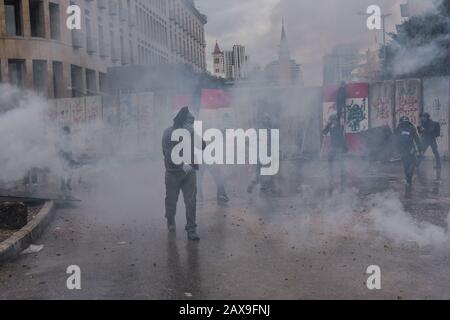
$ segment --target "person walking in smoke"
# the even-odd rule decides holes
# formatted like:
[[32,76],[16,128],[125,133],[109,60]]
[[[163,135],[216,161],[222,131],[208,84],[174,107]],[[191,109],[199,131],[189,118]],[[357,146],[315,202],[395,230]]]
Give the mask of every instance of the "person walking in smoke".
[[[204,200],[203,187],[203,179],[206,172],[209,171],[215,182],[217,187],[217,203],[219,206],[226,205],[230,200],[227,194],[226,190],[224,174],[219,165],[215,164],[211,165],[205,165],[202,165],[198,172],[198,192],[199,200],[202,204]],[[223,127],[221,130],[224,137],[226,133],[226,129],[231,128],[229,125],[231,120],[229,115],[225,113],[222,123]]]
[[[186,209],[186,219],[187,223],[185,229],[187,233],[189,241],[199,241],[200,239],[196,231],[197,226],[196,222],[197,172],[200,166],[193,164],[183,164],[177,165],[173,162],[171,157],[173,148],[180,142],[172,140],[172,134],[175,130],[184,128],[190,132],[192,137],[192,154],[193,156],[192,163],[194,163],[194,130],[193,126],[195,118],[190,112],[188,107],[184,107],[178,112],[173,121],[173,125],[165,130],[162,139],[162,147],[166,172],[165,177],[166,194],[165,203],[165,215],[167,220],[167,224],[169,232],[176,232],[175,218],[176,214],[176,209],[180,191],[182,191]],[[203,148],[206,146],[203,141]]]
[[71,128],[68,126],[64,126],[61,130],[57,146],[58,150],[62,163],[63,174],[60,179],[60,187],[61,191],[72,191],[72,184],[71,186],[72,178],[72,170],[74,161],[73,156],[72,145],[71,132]]
[[[247,189],[248,194],[252,194],[255,187],[259,184],[261,193],[265,195],[275,195],[276,191],[274,177],[272,176],[262,176],[261,173],[262,164],[258,162],[253,172],[251,180],[249,185]],[[257,128],[262,129],[272,130],[274,126],[271,117],[267,112],[262,113],[257,121]],[[271,144],[272,143],[268,142],[267,148],[269,155],[271,152]]]
[[411,123],[409,118],[405,116],[400,118],[399,124],[394,133],[396,141],[396,144],[400,154],[404,169],[406,178],[406,192],[409,193],[411,192],[413,180],[415,169],[418,164],[417,152],[421,153],[420,152],[420,140],[415,126]]
[[420,124],[417,129],[421,137],[420,145],[421,161],[423,158],[429,147],[431,147],[436,163],[435,167],[436,171],[436,181],[441,181],[441,170],[442,166],[441,164],[441,160],[436,139],[441,136],[441,132],[440,123],[433,121],[428,113],[423,113],[420,117]]
[[332,114],[329,119],[329,121],[322,133],[324,135],[330,134],[330,148],[328,156],[328,160],[330,183],[330,193],[333,189],[335,184],[335,163],[337,162],[339,167],[340,175],[341,186],[345,185],[345,170],[343,158],[344,154],[347,153],[347,144],[345,138],[344,131],[344,127],[340,124],[339,118],[337,114]]

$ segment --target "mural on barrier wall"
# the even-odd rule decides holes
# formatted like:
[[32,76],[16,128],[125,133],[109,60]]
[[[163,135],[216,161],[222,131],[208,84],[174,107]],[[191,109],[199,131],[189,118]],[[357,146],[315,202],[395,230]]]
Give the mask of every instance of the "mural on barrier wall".
[[[349,152],[354,153],[358,153],[362,152],[362,145],[358,134],[369,129],[369,117],[368,113],[369,107],[368,103],[369,93],[369,83],[351,83],[346,85],[345,131]],[[336,108],[339,86],[329,86],[324,88],[323,119],[324,126],[329,122],[330,115],[337,112],[337,108]],[[328,137],[324,142],[324,147],[327,151],[329,144]]]
[[413,124],[417,126],[419,123],[419,117],[421,110],[421,81],[418,79],[411,79],[407,80],[396,80],[396,104],[395,108],[396,124],[402,116],[407,116]]
[[387,125],[392,128],[394,124],[394,117],[395,95],[395,81],[385,81],[381,82],[374,83],[370,85],[370,109],[369,113],[370,119],[370,127],[375,128],[385,126]]
[[424,111],[429,113],[434,121],[440,122],[441,128],[441,136],[438,140],[439,149],[442,154],[449,154],[449,111],[450,99],[449,95],[450,83],[450,77],[439,77],[437,78],[427,78],[423,80],[423,91]]

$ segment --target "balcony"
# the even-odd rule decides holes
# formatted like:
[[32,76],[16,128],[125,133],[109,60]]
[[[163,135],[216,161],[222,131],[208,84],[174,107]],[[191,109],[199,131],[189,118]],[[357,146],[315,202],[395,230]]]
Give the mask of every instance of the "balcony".
[[100,57],[105,58],[110,56],[110,48],[108,44],[106,43],[104,39],[99,41],[99,53]]
[[121,55],[121,64],[124,65],[130,65],[131,63],[131,58],[129,53],[127,52],[123,52]]
[[129,15],[128,21],[128,25],[131,27],[135,27],[136,25],[136,15],[131,13]]
[[120,51],[119,49],[116,45],[112,44],[111,45],[111,60],[114,62],[120,61],[121,60],[120,55]]
[[79,30],[75,29],[71,31],[72,35],[72,46],[75,48],[80,49],[78,48],[83,48],[85,47],[84,34],[82,30]]
[[96,38],[92,36],[87,36],[87,46],[86,48],[88,53],[94,53],[98,52],[98,42],[97,38]]
[[128,11],[125,7],[121,6],[120,10],[120,14],[119,16],[121,21],[127,21],[128,17]]
[[97,0],[97,5],[98,9],[106,9],[107,7],[107,0]]
[[119,8],[118,10],[118,5],[117,0],[109,0],[109,13],[111,16],[115,16],[118,14]]

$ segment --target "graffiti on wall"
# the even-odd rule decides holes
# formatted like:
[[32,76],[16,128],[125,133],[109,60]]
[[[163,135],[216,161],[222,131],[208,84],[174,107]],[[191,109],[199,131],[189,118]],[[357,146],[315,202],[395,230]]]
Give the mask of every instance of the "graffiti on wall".
[[101,97],[97,96],[94,96],[90,97],[86,97],[86,121],[91,122],[102,120],[102,102]]
[[351,102],[348,103],[346,107],[346,133],[357,133],[368,129],[367,119],[367,97],[362,99],[351,99]]
[[392,81],[386,81],[382,82],[371,84],[370,89],[370,113],[370,124],[371,128],[381,127],[387,125],[392,128],[394,123],[394,114],[395,92],[395,83]]
[[417,79],[411,79],[409,80],[400,80],[396,81],[396,108],[395,106],[396,121],[398,122],[401,117],[405,116],[409,118],[411,122],[415,125],[419,125],[419,116],[421,109],[421,81]]

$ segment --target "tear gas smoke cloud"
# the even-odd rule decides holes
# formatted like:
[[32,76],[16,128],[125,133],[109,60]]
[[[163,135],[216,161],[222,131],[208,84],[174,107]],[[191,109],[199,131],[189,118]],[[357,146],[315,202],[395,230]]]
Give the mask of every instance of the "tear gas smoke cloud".
[[[0,105],[3,109],[0,118],[0,161],[1,179],[5,182],[10,182],[23,178],[27,171],[35,167],[44,168],[52,168],[56,171],[60,171],[61,166],[56,148],[57,141],[56,136],[57,128],[48,121],[48,105],[42,98],[30,92],[23,92],[11,86],[2,84],[0,87]],[[4,108],[11,109],[6,111]]]
[[[400,246],[414,242],[422,248],[444,249],[450,242],[450,233],[444,228],[427,222],[414,220],[402,203],[398,194],[392,191],[376,193],[363,200],[358,195],[358,190],[350,188],[342,192],[334,192],[331,197],[319,196],[314,190],[307,186],[302,186],[301,194],[296,203],[296,214],[289,216],[290,223],[286,224],[284,218],[276,217],[267,225],[267,231],[285,229],[288,233],[287,241],[292,245],[310,247],[314,248],[321,245],[320,237],[331,240],[340,239],[344,237],[352,237],[366,241],[386,240],[393,245]],[[447,220],[447,230],[450,225],[450,214]]]

